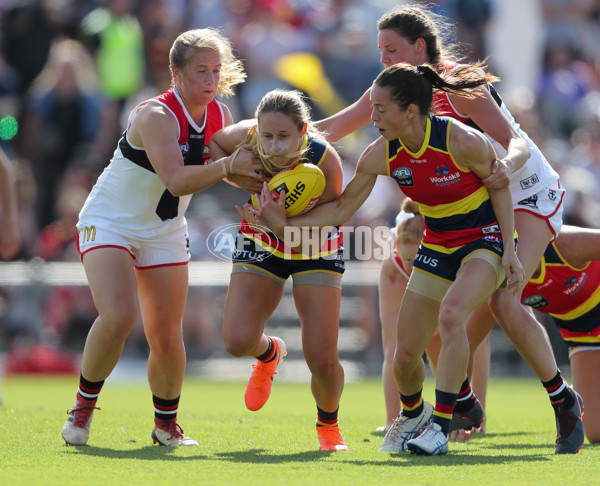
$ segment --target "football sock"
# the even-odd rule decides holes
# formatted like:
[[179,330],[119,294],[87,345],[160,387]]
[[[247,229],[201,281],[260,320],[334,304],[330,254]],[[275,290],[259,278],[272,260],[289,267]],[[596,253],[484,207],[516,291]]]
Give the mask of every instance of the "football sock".
[[472,390],[468,377],[467,377],[461,386],[455,406],[455,410],[459,412],[465,412],[469,410],[477,404],[478,400]]
[[317,420],[316,425],[317,427],[324,426],[338,426],[338,413],[339,407],[333,412],[327,412],[321,409],[317,405]]
[[454,406],[458,396],[458,394],[445,392],[437,389],[435,391],[436,399],[436,403],[433,415],[433,421],[441,426],[443,434],[449,435],[450,422],[453,415]]
[[560,370],[557,370],[557,373],[554,378],[547,382],[541,382],[546,389],[552,404],[555,409],[559,407],[568,409],[572,408],[575,402],[575,398],[572,393],[568,385],[561,375]]
[[91,382],[85,379],[81,373],[80,378],[78,392],[77,394],[78,398],[89,401],[95,401],[98,397],[104,383],[104,380],[97,382]]
[[274,343],[272,339],[273,338],[267,337],[268,341],[268,348],[262,355],[255,357],[259,360],[263,362],[267,363],[274,360],[276,358],[277,352],[277,348]]
[[404,417],[413,418],[418,416],[422,413],[423,409],[422,388],[420,391],[412,395],[404,395],[400,392],[400,396],[402,407],[402,414]]
[[155,414],[155,418],[162,420],[171,420],[177,417],[178,406],[180,397],[173,399],[163,399],[153,395],[153,401]]

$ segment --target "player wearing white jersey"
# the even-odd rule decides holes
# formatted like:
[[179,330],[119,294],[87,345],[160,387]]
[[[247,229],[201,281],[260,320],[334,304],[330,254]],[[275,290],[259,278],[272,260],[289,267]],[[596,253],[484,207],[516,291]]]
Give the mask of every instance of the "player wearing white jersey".
[[153,397],[154,415],[153,441],[166,446],[198,446],[197,441],[185,436],[176,419],[185,368],[185,350],[182,335],[182,320],[188,289],[188,248],[187,227],[184,214],[192,194],[211,186],[226,177],[247,190],[253,190],[264,178],[255,172],[261,165],[249,154],[240,154],[234,162],[233,157],[226,157],[211,163],[208,145],[214,132],[232,123],[232,116],[226,106],[214,100],[216,93],[232,94],[232,87],[246,79],[241,63],[233,57],[229,41],[214,29],[199,29],[182,33],[174,42],[170,52],[172,87],[165,93],[139,105],[131,113],[128,125],[110,163],[96,183],[82,209],[77,227],[79,234],[78,245],[98,315],[88,334],[83,354],[77,399],[62,430],[62,435],[67,444],[82,445],[87,443],[93,413],[104,382],[118,362],[126,339],[136,322],[139,308],[150,350],[148,362],[148,378]]

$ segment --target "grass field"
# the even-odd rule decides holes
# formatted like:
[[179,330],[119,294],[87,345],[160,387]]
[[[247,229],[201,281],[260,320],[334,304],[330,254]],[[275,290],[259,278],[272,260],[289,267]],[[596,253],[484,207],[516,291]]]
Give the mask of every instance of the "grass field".
[[[151,445],[152,414],[151,395],[145,382],[107,382],[98,404],[103,408],[95,413],[89,446],[66,446],[60,435],[67,409],[74,403],[76,377],[63,378],[9,377],[0,383],[3,401],[0,411],[0,485],[111,485],[183,484],[304,485],[389,484],[434,485],[450,483],[520,485],[561,484],[600,485],[600,447],[586,443],[577,456],[556,456],[554,452],[555,427],[553,413],[541,385],[533,379],[514,380],[492,379],[488,395],[488,432],[465,443],[451,443],[449,455],[441,457],[425,457],[402,453],[383,453],[378,451],[381,438],[372,432],[384,422],[382,390],[378,379],[346,384],[340,410],[341,427],[350,452],[320,452],[314,426],[316,410],[308,384],[275,383],[271,399],[259,413],[246,411],[243,401],[245,383],[222,383],[186,378],[178,419],[188,435],[199,441],[201,447],[173,449]],[[426,398],[433,398],[433,382],[427,381],[425,391]]]

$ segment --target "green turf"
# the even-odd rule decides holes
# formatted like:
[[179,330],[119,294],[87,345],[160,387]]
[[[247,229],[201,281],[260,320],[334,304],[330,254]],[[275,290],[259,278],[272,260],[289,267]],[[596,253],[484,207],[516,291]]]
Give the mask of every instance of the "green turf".
[[[248,412],[243,404],[244,383],[219,383],[187,378],[178,419],[188,435],[198,440],[200,447],[173,449],[151,445],[152,416],[151,394],[145,382],[107,382],[99,403],[103,410],[95,412],[89,445],[80,447],[66,446],[59,435],[68,409],[74,401],[76,377],[62,378],[8,377],[0,383],[4,403],[0,408],[0,485],[81,485],[212,484],[275,485],[316,484],[331,485],[364,484],[440,485],[453,483],[519,485],[600,484],[600,447],[586,443],[577,456],[555,456],[554,449],[555,430],[553,413],[541,385],[535,380],[491,380],[488,396],[488,432],[465,443],[451,443],[449,455],[441,457],[425,457],[402,453],[383,453],[378,451],[381,438],[372,432],[384,421],[382,390],[377,380],[346,384],[340,411],[341,427],[350,451],[333,453],[319,451],[314,425],[316,410],[308,384],[276,383],[270,400],[260,412]],[[425,397],[433,400],[433,385],[427,381]]]

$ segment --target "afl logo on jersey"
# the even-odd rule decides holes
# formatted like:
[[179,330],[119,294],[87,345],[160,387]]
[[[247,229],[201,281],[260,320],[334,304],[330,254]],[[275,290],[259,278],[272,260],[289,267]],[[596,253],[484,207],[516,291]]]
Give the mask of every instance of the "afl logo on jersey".
[[414,186],[414,182],[412,172],[410,168],[404,167],[398,167],[392,172],[392,176],[400,186]]
[[187,141],[179,144],[179,145],[182,155],[186,155],[189,151],[190,147],[189,148],[189,144]]

